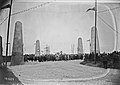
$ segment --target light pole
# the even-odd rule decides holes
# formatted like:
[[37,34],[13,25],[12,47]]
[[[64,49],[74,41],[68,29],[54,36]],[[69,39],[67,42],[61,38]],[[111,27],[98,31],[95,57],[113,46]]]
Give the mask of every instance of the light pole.
[[97,0],[95,0],[95,7],[94,8],[90,8],[85,12],[87,12],[91,10],[95,11],[95,45],[94,48],[95,46],[94,50],[95,48],[94,59],[96,65],[96,35],[97,23]]
[[6,51],[5,61],[5,65],[7,68],[7,62],[8,50],[9,38],[9,32],[10,22],[11,10],[12,4],[12,0],[11,0],[10,4],[4,6],[0,8],[0,10],[8,8],[10,8],[9,12],[8,23],[7,36]]
[[7,68],[7,63],[8,49],[9,39],[9,34],[10,22],[11,17],[12,5],[12,0],[11,1],[9,5],[8,5],[10,9],[9,12],[8,23],[7,36],[7,42],[6,49],[6,53],[5,62],[6,64],[5,64]]
[[11,43],[8,43],[9,47],[9,57],[10,55],[11,47]]
[[95,2],[95,65],[96,63],[96,36],[97,24],[97,0]]

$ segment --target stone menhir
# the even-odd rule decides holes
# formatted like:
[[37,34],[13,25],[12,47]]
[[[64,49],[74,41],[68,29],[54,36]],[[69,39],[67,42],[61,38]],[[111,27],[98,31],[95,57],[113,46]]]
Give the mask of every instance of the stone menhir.
[[0,68],[2,66],[3,62],[2,49],[2,37],[0,35]]
[[36,40],[35,52],[35,56],[40,56],[40,44],[39,40]]
[[[94,25],[91,29],[91,42],[90,49],[90,53],[95,53],[95,28]],[[99,42],[97,28],[96,30],[96,53],[100,54],[100,51]]]
[[19,65],[24,64],[24,60],[23,51],[23,40],[22,27],[22,23],[19,21],[18,20],[15,24],[14,37],[13,42],[12,55],[11,61],[11,65]]
[[78,46],[77,51],[78,55],[84,54],[83,53],[83,49],[82,38],[78,38]]

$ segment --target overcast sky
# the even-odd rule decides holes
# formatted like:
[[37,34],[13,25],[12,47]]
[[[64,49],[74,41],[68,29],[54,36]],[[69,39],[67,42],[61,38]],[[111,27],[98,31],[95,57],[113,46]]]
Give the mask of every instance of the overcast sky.
[[[41,7],[19,14],[12,16],[10,32],[10,43],[12,44],[13,35],[15,24],[16,21],[20,21],[22,22],[23,32],[24,38],[23,36],[24,44],[24,53],[34,53],[35,47],[34,43],[35,43],[36,40],[40,40],[41,48],[42,51],[46,45],[49,45],[51,50],[51,53],[54,53],[59,51],[63,51],[63,53],[71,53],[71,45],[74,44],[75,46],[75,52],[77,52],[77,41],[79,37],[81,37],[83,41],[83,46],[84,52],[89,52],[89,43],[86,41],[91,38],[90,37],[91,27],[94,26],[94,12],[90,11],[91,12],[87,12],[85,11],[89,8],[95,7],[93,3],[71,2],[52,2]],[[100,48],[101,52],[109,52],[113,51],[114,47],[114,38],[115,38],[114,34],[115,32],[98,18],[98,26],[97,24],[98,29],[98,33]],[[32,7],[36,6],[43,3],[44,2],[28,2],[25,0],[19,0],[18,2],[14,2],[13,7],[12,13],[13,13]],[[105,12],[98,15],[106,21],[106,22],[114,28],[112,20],[112,18],[109,12]],[[5,47],[5,43],[6,41],[5,37],[6,35],[7,21],[5,21],[0,27],[0,32],[3,37],[3,47]],[[8,14],[8,9],[5,9],[1,15],[0,21],[2,21]],[[99,5],[98,7],[99,11],[106,10],[106,7],[103,5]],[[120,46],[119,44],[119,48],[120,50]],[[120,9],[116,9],[119,10],[120,12]],[[111,1],[113,0],[109,0]]]

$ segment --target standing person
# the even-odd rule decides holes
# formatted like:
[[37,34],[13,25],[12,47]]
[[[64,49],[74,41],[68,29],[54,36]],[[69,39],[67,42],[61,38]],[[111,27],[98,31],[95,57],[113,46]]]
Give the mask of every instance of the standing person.
[[108,69],[107,68],[108,61],[107,56],[108,58],[107,54],[103,53],[103,64],[104,68]]
[[119,63],[119,59],[117,53],[115,52],[117,51],[113,52],[113,67],[116,68],[117,68]]
[[120,52],[118,52],[118,67],[120,70]]

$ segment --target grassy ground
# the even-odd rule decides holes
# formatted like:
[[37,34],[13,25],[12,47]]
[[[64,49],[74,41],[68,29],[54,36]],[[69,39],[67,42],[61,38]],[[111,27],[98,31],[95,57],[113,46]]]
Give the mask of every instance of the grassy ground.
[[31,79],[65,79],[70,78],[68,79],[72,78],[70,79],[75,78],[89,78],[93,77],[98,76],[105,73],[107,71],[106,69],[94,67],[86,66],[80,64],[81,60],[74,60],[72,61],[61,61],[51,62],[53,61],[45,62],[29,62],[24,65],[14,66],[10,66],[9,68],[14,72],[17,77],[18,75],[18,78]]

